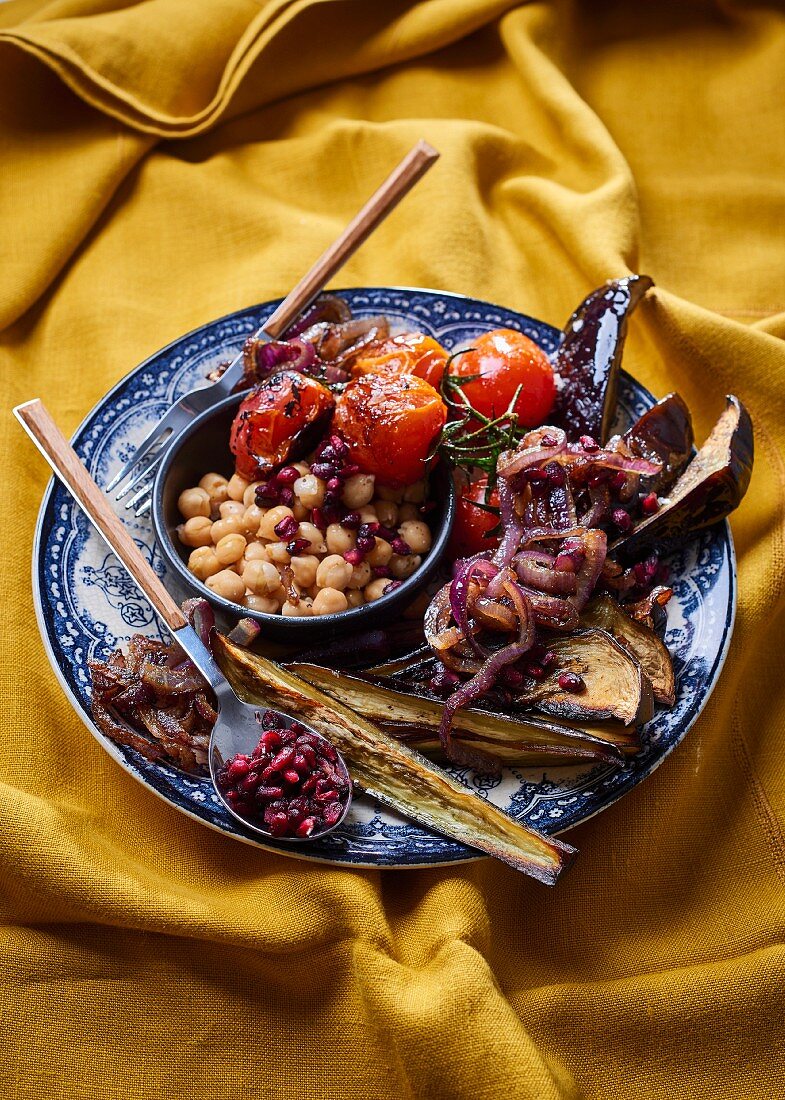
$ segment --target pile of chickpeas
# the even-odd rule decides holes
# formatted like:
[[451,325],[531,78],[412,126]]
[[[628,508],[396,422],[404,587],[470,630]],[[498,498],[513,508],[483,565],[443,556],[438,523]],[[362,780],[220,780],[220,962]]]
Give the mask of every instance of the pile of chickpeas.
[[236,474],[228,479],[215,472],[207,473],[195,487],[183,490],[177,503],[184,522],[176,529],[181,543],[191,549],[187,568],[218,596],[258,612],[300,616],[335,614],[377,599],[414,573],[431,547],[432,535],[420,512],[427,491],[423,481],[399,490],[376,486],[374,475],[357,473],[343,481],[340,496],[342,521],[316,526],[314,518],[320,519],[328,482],[314,475],[306,462],[298,462],[284,468],[292,504],[276,504],[266,508],[257,503],[260,482],[248,482]]

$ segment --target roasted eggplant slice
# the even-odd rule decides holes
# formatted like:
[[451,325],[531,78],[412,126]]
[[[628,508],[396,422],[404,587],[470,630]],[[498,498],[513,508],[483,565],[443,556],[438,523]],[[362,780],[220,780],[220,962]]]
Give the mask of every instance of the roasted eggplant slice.
[[[524,697],[527,705],[532,705],[549,714],[576,722],[595,722],[614,717],[626,725],[639,725],[649,720],[653,713],[652,690],[636,659],[603,629],[587,629],[564,636],[556,636],[545,643],[548,650],[557,656],[557,665],[552,675],[527,690]],[[575,694],[558,688],[558,677],[563,672],[577,673],[585,682],[585,691]]]
[[484,799],[479,798],[445,772],[356,713],[269,660],[233,645],[220,635],[215,635],[213,646],[218,663],[238,696],[246,701],[276,708],[301,720],[329,738],[348,761],[353,780],[371,796],[425,826],[501,860],[550,885],[576,854],[571,846],[528,829]]
[[675,701],[675,681],[672,660],[666,647],[659,637],[647,626],[633,619],[606,593],[591,600],[581,615],[582,625],[599,628],[611,634],[617,642],[635,658],[651,685],[656,699],[667,706],[672,706]]
[[664,494],[676,480],[688,464],[694,441],[694,437],[690,413],[686,404],[678,394],[672,393],[659,401],[638,419],[623,437],[633,455],[661,465],[660,473],[641,479],[646,491],[653,491],[660,495]]
[[551,359],[562,384],[555,412],[550,421],[565,430],[570,439],[588,434],[604,444],[607,440],[616,410],[617,382],[629,315],[654,282],[649,276],[635,275],[608,282],[588,296],[575,311],[565,326],[559,346]]
[[[481,746],[486,741],[493,752],[509,762],[526,763],[546,763],[541,754],[556,749],[553,762],[570,763],[569,752],[576,751],[576,758],[585,756],[585,750],[591,749],[618,759],[618,753],[631,754],[641,748],[637,732],[616,721],[581,727],[527,714],[512,718],[491,711],[463,708],[456,712],[452,732],[455,739],[475,741]],[[300,677],[374,722],[396,729],[396,737],[408,726],[415,730],[439,730],[444,704],[414,692],[372,683],[315,665],[294,665],[293,669]]]
[[670,491],[669,496],[654,515],[638,524],[611,546],[610,551],[620,550],[626,558],[635,556],[650,546],[667,547],[684,540],[686,535],[723,519],[739,505],[748,487],[752,471],[754,452],[753,430],[749,415],[738,398],[729,394],[726,407],[707,440]]

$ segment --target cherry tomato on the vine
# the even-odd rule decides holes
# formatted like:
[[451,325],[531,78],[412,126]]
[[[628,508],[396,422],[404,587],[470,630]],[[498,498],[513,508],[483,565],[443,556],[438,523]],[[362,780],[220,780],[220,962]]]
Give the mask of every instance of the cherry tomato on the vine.
[[461,492],[457,502],[456,516],[449,544],[449,552],[454,558],[470,556],[485,550],[497,548],[499,541],[498,536],[489,537],[489,533],[499,524],[499,516],[486,510],[486,507],[499,508],[498,491],[494,488],[486,503],[487,475],[467,485]]
[[365,472],[374,474],[380,483],[392,487],[410,485],[422,478],[426,471],[426,460],[446,421],[446,408],[438,392],[424,380],[413,375],[379,371],[360,375],[348,384],[336,403],[334,427],[348,444],[353,461]]
[[335,400],[329,390],[313,378],[295,371],[282,371],[267,378],[243,400],[232,424],[229,447],[235,456],[237,473],[252,482],[274,467],[302,455],[315,445],[333,410]]
[[475,340],[471,349],[454,357],[449,368],[449,375],[454,378],[478,377],[462,385],[461,389],[466,398],[479,413],[490,418],[499,417],[506,411],[518,388],[522,387],[514,409],[518,415],[520,424],[526,427],[535,427],[544,423],[554,404],[556,393],[553,370],[545,353],[525,335],[510,329],[498,329],[482,335]]

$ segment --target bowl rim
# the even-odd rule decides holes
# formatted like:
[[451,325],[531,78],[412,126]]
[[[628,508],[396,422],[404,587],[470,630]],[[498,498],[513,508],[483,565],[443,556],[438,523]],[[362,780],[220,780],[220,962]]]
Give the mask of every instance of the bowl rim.
[[443,519],[435,531],[431,548],[419,568],[391,592],[382,594],[376,601],[343,611],[316,616],[283,616],[279,613],[260,612],[229,600],[215,593],[189,570],[178,553],[165,524],[163,498],[166,479],[183,444],[195,434],[208,419],[223,412],[250,392],[250,388],[226,396],[195,417],[168,441],[164,457],[158,465],[152,489],[151,519],[155,537],[167,565],[175,571],[186,585],[227,615],[252,619],[261,625],[278,624],[285,618],[288,630],[305,629],[290,624],[301,623],[312,626],[318,622],[320,631],[340,626],[342,632],[370,617],[376,618],[387,605],[403,606],[432,574],[445,554],[457,512],[457,491],[449,468],[442,463],[433,467],[429,475],[443,473],[446,491]]

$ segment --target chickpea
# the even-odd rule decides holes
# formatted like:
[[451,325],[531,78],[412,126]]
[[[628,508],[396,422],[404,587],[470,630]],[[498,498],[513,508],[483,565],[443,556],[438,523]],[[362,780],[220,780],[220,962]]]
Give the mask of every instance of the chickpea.
[[373,502],[379,521],[382,525],[392,529],[396,529],[398,522],[398,507],[394,502],[377,499]]
[[202,477],[198,485],[209,494],[212,508],[217,508],[227,499],[228,487],[228,483],[226,478],[214,472],[210,472]]
[[392,582],[390,578],[377,578],[369,583],[364,589],[364,594],[366,601],[371,602],[380,598],[386,589]]
[[310,510],[306,507],[297,499],[293,503],[292,508],[295,519],[299,522],[306,520],[310,514]]
[[358,588],[350,588],[345,593],[347,600],[348,608],[353,608],[364,605],[365,600],[362,591]]
[[310,466],[306,463],[302,461],[298,461],[300,462],[290,463],[302,476],[306,476],[311,473]]
[[205,581],[210,577],[220,571],[222,567],[212,547],[203,546],[193,550],[188,559],[188,568],[198,579]]
[[286,548],[286,544],[282,542],[271,542],[265,548],[267,559],[277,565],[284,565],[290,563],[290,554]]
[[404,556],[393,554],[388,563],[390,569],[395,579],[401,580],[405,580],[415,572],[422,562],[422,556],[413,554]]
[[230,516],[214,522],[211,527],[211,535],[213,542],[217,545],[219,541],[227,535],[232,534],[242,534],[243,528],[242,521],[242,517]]
[[312,612],[315,615],[332,614],[347,610],[348,605],[348,601],[344,592],[331,587],[324,587],[319,593],[313,601]]
[[377,489],[378,495],[381,500],[398,503],[403,499],[403,489],[399,488],[393,488],[386,486],[379,486]]
[[208,577],[205,583],[215,594],[233,602],[239,602],[243,600],[245,593],[245,585],[243,581],[234,571],[227,569],[221,569],[220,571]]
[[366,555],[366,560],[370,566],[377,566],[386,565],[390,559],[393,553],[390,543],[376,536],[373,541],[375,542],[374,549]]
[[424,480],[420,480],[412,485],[408,486],[404,489],[403,498],[404,501],[419,504],[425,502],[426,485]]
[[253,593],[259,595],[271,595],[281,587],[281,580],[278,570],[275,565],[270,562],[261,560],[253,560],[245,565],[242,575],[245,586]]
[[323,589],[330,588],[342,591],[347,587],[351,578],[353,567],[339,555],[333,554],[324,558],[318,566],[316,574],[316,583]]
[[260,484],[263,484],[259,481],[254,481],[247,486],[243,494],[242,502],[245,508],[247,508],[255,504],[256,498],[256,491]]
[[363,588],[368,584],[372,577],[372,570],[370,565],[367,561],[363,561],[358,565],[353,568],[349,584],[349,589],[359,589]]
[[358,473],[347,479],[344,485],[341,499],[346,506],[352,509],[357,509],[370,503],[374,495],[375,479],[374,475]]
[[294,517],[291,508],[281,505],[268,509],[260,522],[258,533],[261,537],[267,538],[273,540],[277,540],[279,536],[275,532],[274,527],[287,517]]
[[356,534],[337,523],[333,523],[328,526],[326,531],[325,538],[327,549],[330,554],[335,554],[342,555],[347,551],[354,548],[356,544]]
[[281,604],[278,600],[271,596],[264,596],[251,593],[246,595],[243,599],[243,604],[248,608],[255,611],[268,614],[276,614],[280,610]]
[[242,503],[244,494],[249,484],[249,482],[235,473],[230,479],[228,483],[227,492],[230,499]]
[[221,538],[215,547],[215,552],[216,556],[223,566],[227,566],[239,561],[242,557],[247,544],[245,538],[240,533],[230,533]]
[[321,507],[324,501],[326,482],[312,474],[307,474],[296,480],[292,487],[296,496],[306,508]]
[[199,516],[209,517],[211,512],[210,495],[202,488],[191,488],[183,491],[178,498],[178,508],[183,518],[187,520]]
[[317,571],[320,563],[318,557],[311,555],[304,555],[300,556],[293,556],[290,562],[290,566],[296,582],[301,588],[309,589],[316,583]]
[[212,542],[211,531],[212,524],[209,518],[204,516],[194,516],[178,527],[177,532],[180,542],[187,546],[196,547],[208,545]]
[[407,520],[401,524],[399,531],[400,535],[406,542],[415,554],[424,553],[430,549],[432,540],[430,529],[424,521]]
[[255,560],[265,561],[269,560],[266,547],[262,543],[255,541],[247,543],[243,556],[244,562],[257,561]]
[[400,506],[398,510],[398,525],[408,521],[418,521],[422,518],[417,505],[406,503]]
[[312,605],[310,600],[302,597],[296,605],[287,599],[283,604],[281,610],[281,614],[288,617],[305,617],[311,615]]
[[240,501],[228,500],[219,505],[219,510],[220,518],[225,519],[233,517],[242,518],[245,512],[245,507]]
[[242,518],[243,527],[246,533],[252,536],[257,533],[262,519],[267,511],[252,503],[244,512]]
[[367,506],[358,510],[360,517],[362,523],[373,523],[378,522],[378,516],[374,507],[372,506]]
[[309,553],[314,554],[324,554],[327,548],[322,532],[313,523],[307,522],[299,522],[296,538],[306,539],[309,543]]

